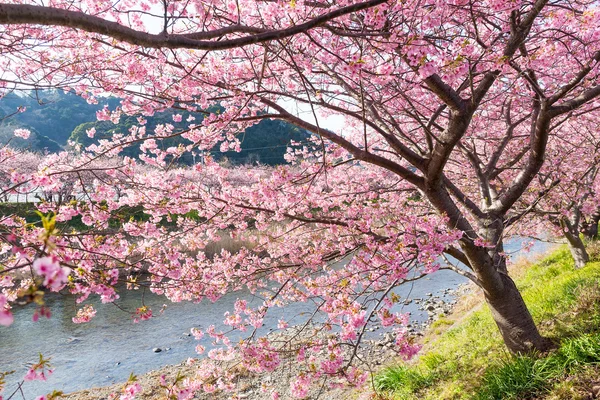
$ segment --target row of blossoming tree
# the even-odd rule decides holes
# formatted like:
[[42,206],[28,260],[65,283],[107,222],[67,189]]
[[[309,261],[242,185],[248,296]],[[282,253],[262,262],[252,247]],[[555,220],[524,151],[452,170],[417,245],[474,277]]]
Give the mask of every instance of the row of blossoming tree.
[[[70,292],[81,302],[93,294],[108,302],[118,299],[117,283],[125,280],[132,289],[142,284],[174,301],[216,299],[231,291],[248,290],[264,299],[258,308],[239,301],[224,322],[234,330],[249,331],[247,340],[232,345],[225,333],[211,329],[194,335],[210,334],[221,347],[211,350],[210,360],[237,357],[252,372],[272,371],[292,353],[304,370],[291,384],[296,397],[305,397],[309,386],[345,381],[358,386],[367,377],[358,352],[370,319],[395,328],[398,350],[410,356],[414,351],[405,331],[406,317],[394,312],[394,287],[438,269],[441,255],[449,255],[463,263],[459,271],[479,286],[510,352],[546,351],[553,343],[541,336],[507,269],[504,241],[509,234],[536,234],[539,222],[561,227],[581,265],[579,233],[597,226],[596,176],[600,45],[600,10],[594,1],[455,0],[451,1],[294,1],[242,0],[146,1],[56,0],[49,5],[33,1],[0,4],[2,90],[54,87],[75,91],[90,102],[100,102],[107,92],[122,99],[120,108],[99,111],[98,119],[117,122],[122,114],[138,115],[139,125],[75,154],[64,153],[43,157],[34,168],[5,168],[2,195],[21,193],[46,194],[36,205],[41,223],[29,223],[17,213],[2,216],[1,324],[11,325],[11,303],[31,297],[43,305],[43,290]],[[221,141],[221,151],[241,148],[237,133],[265,118],[283,119],[314,133],[314,145],[293,147],[288,154],[289,165],[272,169],[227,169],[209,160],[190,168],[179,168],[177,158],[196,150],[208,151]],[[314,303],[313,323],[298,328],[305,339],[296,346],[253,335],[270,309],[301,301]],[[148,132],[143,117],[171,108],[208,114],[199,124],[191,118],[182,132],[168,123]],[[180,393],[231,388],[225,371],[208,361]],[[237,251],[206,251],[226,235],[242,243]],[[139,159],[118,158],[124,148],[141,143]],[[338,128],[324,128],[322,119],[333,114],[345,120]],[[86,305],[73,319],[79,323],[91,319],[96,311]],[[188,144],[167,148],[163,141],[178,135]],[[7,160],[19,157],[7,146],[0,156]],[[148,318],[152,311],[141,309],[138,316]],[[206,111],[218,103],[219,113]],[[344,267],[333,265],[344,258]]]

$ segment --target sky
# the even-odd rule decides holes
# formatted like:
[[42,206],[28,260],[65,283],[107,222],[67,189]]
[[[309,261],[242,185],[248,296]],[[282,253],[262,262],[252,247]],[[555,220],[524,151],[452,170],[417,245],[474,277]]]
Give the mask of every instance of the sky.
[[[287,111],[312,124],[316,124],[316,122],[313,111],[311,109],[310,105],[289,100],[290,101],[279,101],[278,104],[286,109]],[[326,117],[320,116],[318,105],[315,109],[318,119],[318,126],[335,132],[339,133],[344,125],[344,117],[340,115],[330,115]],[[161,18],[144,15],[142,18],[147,28],[149,33],[158,34],[163,30],[163,19]],[[155,14],[160,15],[163,13],[162,4],[156,4],[153,5],[149,12]]]

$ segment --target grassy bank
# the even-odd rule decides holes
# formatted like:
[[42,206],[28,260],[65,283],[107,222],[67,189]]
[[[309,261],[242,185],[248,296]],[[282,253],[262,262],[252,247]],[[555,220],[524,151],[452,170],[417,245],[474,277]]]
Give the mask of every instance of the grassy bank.
[[518,265],[513,274],[527,304],[542,333],[555,341],[559,347],[550,354],[514,357],[508,354],[487,308],[481,304],[479,294],[462,300],[462,308],[457,309],[453,319],[442,319],[436,322],[425,337],[425,346],[419,358],[415,361],[386,368],[375,377],[375,386],[382,399],[474,399],[478,400],[497,399],[539,399],[568,400],[600,398],[596,392],[600,383],[600,263],[597,257],[583,269],[575,270],[568,250],[561,248],[534,265]]

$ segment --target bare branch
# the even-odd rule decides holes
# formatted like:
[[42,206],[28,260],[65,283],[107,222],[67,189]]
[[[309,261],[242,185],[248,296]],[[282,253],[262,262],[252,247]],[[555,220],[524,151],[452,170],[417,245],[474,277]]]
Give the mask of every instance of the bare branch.
[[382,167],[397,174],[419,188],[424,188],[424,178],[417,175],[412,171],[388,159],[368,152],[360,148],[333,132],[326,129],[320,128],[297,117],[291,114],[278,104],[268,99],[260,99],[262,103],[276,110],[281,114],[280,118],[288,121],[300,127],[310,131],[337,144],[345,149],[357,159]]

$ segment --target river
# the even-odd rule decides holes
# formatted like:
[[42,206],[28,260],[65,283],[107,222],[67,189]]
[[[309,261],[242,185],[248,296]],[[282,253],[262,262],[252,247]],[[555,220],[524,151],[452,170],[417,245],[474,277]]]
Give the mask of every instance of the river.
[[[134,324],[130,314],[121,310],[114,305],[92,302],[98,313],[88,324],[74,324],[71,319],[81,305],[76,305],[72,296],[48,295],[47,304],[53,313],[50,319],[42,318],[37,322],[32,321],[33,305],[14,308],[15,322],[9,327],[0,327],[0,371],[15,370],[14,374],[7,376],[7,386],[3,396],[10,395],[27,370],[26,361],[34,362],[40,353],[50,358],[56,372],[45,382],[28,382],[22,387],[27,400],[54,390],[69,392],[96,386],[104,386],[126,380],[131,372],[141,374],[166,365],[179,363],[190,357],[195,357],[194,348],[199,342],[188,335],[192,327],[204,328],[213,323],[219,328],[225,312],[231,310],[236,298],[245,298],[251,306],[260,304],[260,300],[247,293],[235,293],[225,296],[215,303],[204,301],[197,304],[189,302],[171,303],[163,297],[146,292],[144,296],[145,303],[153,309],[155,317]],[[427,277],[394,290],[400,297],[423,298],[428,292],[443,296],[443,290],[455,288],[467,279],[452,271],[440,270]],[[276,328],[278,319],[285,315],[285,319],[291,324],[304,322],[311,311],[310,304],[296,303],[281,309],[270,310],[265,319],[262,334]],[[519,253],[520,257],[533,258],[547,251],[553,245],[543,242],[536,242],[530,252],[524,253],[519,252],[525,239],[513,239],[506,244],[507,253]],[[140,306],[141,291],[122,291],[118,306],[130,310]],[[418,310],[416,303],[400,306],[403,312],[411,312],[412,320],[420,322],[427,319],[427,312]],[[205,338],[200,343],[210,349],[210,338]],[[159,314],[162,304],[167,304],[165,311]],[[153,348],[162,348],[162,352],[154,353]]]

